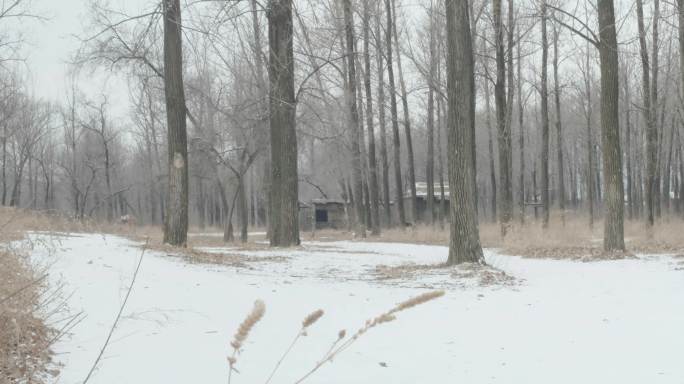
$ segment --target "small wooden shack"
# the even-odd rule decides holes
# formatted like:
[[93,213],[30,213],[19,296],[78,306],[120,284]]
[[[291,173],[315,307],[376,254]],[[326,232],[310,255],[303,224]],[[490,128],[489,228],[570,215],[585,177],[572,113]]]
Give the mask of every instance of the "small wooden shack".
[[299,217],[301,230],[332,229],[344,229],[347,223],[347,214],[345,210],[345,204],[343,200],[325,199],[315,199],[308,203],[300,203],[300,213]]
[[[418,214],[417,220],[411,218],[411,194],[410,190],[405,192],[404,197],[404,204],[407,220],[414,223],[427,221],[428,217],[427,202],[428,190],[426,182],[416,182],[416,210]],[[441,204],[441,188],[439,184],[434,184],[434,217],[437,217]],[[444,186],[445,191],[444,192],[444,206],[445,214],[448,215],[450,204],[449,187],[446,183]]]

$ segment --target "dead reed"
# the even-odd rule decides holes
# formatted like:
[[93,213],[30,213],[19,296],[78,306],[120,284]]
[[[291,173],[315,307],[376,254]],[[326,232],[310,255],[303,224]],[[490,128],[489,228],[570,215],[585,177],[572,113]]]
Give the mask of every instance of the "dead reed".
[[[301,383],[311,376],[324,365],[329,362],[346,350],[371,329],[378,326],[395,320],[398,313],[423,304],[443,296],[445,291],[431,291],[408,299],[396,305],[389,310],[367,320],[354,334],[347,338],[347,331],[343,329],[338,332],[336,338],[326,352],[313,368],[298,380],[294,384]],[[252,311],[239,327],[232,343],[233,351],[232,355],[228,357],[229,368],[228,383],[230,384],[237,360],[236,356],[253,327],[264,315],[265,307],[262,301],[257,300]],[[274,367],[265,383],[269,384],[285,359],[289,355],[300,338],[306,336],[308,328],[317,322],[325,314],[321,308],[304,317],[301,327],[294,339]]]

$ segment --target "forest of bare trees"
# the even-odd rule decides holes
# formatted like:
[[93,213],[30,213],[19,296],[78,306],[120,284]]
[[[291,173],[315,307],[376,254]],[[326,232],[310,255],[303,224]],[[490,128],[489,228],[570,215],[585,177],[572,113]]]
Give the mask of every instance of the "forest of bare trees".
[[[14,36],[3,35],[0,105],[2,120],[2,205],[63,212],[81,220],[119,221],[124,215],[142,225],[163,225],[166,243],[184,246],[189,227],[222,227],[225,241],[247,240],[249,227],[266,227],[272,246],[288,246],[300,243],[302,206],[314,200],[339,201],[344,205],[348,228],[360,237],[380,235],[385,228],[422,225],[451,226],[452,262],[481,260],[477,222],[497,221],[503,237],[515,225],[563,226],[568,217],[604,224],[604,249],[624,251],[624,220],[641,221],[645,226],[684,217],[684,97],[684,4],[651,0],[577,0],[445,0],[359,0],[327,1],[293,0],[197,2],[168,0],[148,2],[134,15],[108,1],[91,1],[78,51],[73,53],[67,91],[59,101],[46,101],[34,95],[20,65],[15,63]],[[97,68],[125,77],[131,101],[125,116],[116,116],[109,96],[84,93],[79,85]],[[11,17],[19,8],[9,8],[0,17]]]

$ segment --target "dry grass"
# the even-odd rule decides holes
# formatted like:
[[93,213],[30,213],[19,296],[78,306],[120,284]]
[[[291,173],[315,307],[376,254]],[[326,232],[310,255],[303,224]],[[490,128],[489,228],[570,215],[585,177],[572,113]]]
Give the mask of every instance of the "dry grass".
[[191,264],[214,264],[230,266],[240,268],[250,268],[250,264],[254,263],[275,262],[284,262],[289,259],[284,256],[263,256],[255,257],[229,252],[206,252],[193,247],[181,248],[163,244],[161,242],[148,243],[147,248],[164,253],[168,256],[179,257]]
[[449,266],[445,264],[427,265],[407,264],[396,266],[392,266],[380,265],[375,268],[374,273],[377,279],[385,281],[398,280],[404,281],[409,280],[414,280],[418,275],[423,277],[427,274],[436,274],[450,277],[454,284],[458,286],[465,286],[468,281],[482,287],[491,286],[511,286],[517,283],[516,279],[502,271],[491,266],[474,263],[467,263],[456,266]]
[[48,374],[53,375],[57,372],[48,370],[51,354],[49,347],[58,332],[45,325],[46,312],[44,299],[46,290],[43,277],[33,271],[23,255],[18,251],[2,250],[0,254],[0,383],[23,383],[27,382],[38,383]]
[[[684,221],[679,218],[664,218],[649,232],[643,222],[627,221],[625,225],[625,236],[628,253],[607,253],[602,250],[603,223],[599,221],[592,228],[588,224],[588,218],[580,215],[569,215],[563,225],[557,213],[552,216],[549,228],[544,229],[540,223],[528,218],[526,225],[521,225],[517,222],[512,225],[504,239],[501,235],[501,229],[498,224],[489,222],[480,223],[480,236],[483,247],[501,249],[503,253],[534,258],[574,259],[589,260],[615,259],[632,256],[630,252],[641,253],[684,255]],[[449,227],[419,225],[414,227],[403,229],[398,228],[384,229],[380,237],[368,237],[366,241],[376,241],[441,245],[449,245]],[[323,230],[317,232],[313,239],[321,241],[352,240],[354,234],[344,231]],[[303,234],[303,238],[312,239],[311,234]]]

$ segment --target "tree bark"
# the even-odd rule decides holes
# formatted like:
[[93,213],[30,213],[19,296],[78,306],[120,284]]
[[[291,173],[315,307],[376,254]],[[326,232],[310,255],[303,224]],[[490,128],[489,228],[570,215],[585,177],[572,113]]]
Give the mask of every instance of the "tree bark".
[[295,118],[296,109],[294,87],[293,32],[292,0],[270,0],[268,12],[269,32],[269,52],[270,112],[269,116],[271,149],[271,176],[269,224],[269,239],[271,247],[286,247],[300,244],[298,216],[298,184],[296,123]]
[[395,192],[399,223],[399,227],[404,227],[406,224],[403,196],[403,190],[401,168],[400,145],[396,91],[394,76],[392,45],[392,30],[393,18],[392,13],[391,0],[385,0],[385,9],[387,22],[385,39],[387,55],[387,66],[390,90],[390,106],[392,123],[393,139],[393,156],[395,179]]
[[498,138],[499,160],[499,212],[502,236],[506,236],[512,217],[513,202],[512,193],[512,158],[510,125],[507,121],[508,113],[506,89],[506,62],[504,40],[504,28],[502,18],[502,0],[493,0],[493,6],[495,37],[496,59],[496,77],[494,91]]
[[436,49],[436,24],[434,21],[434,11],[431,3],[429,11],[430,22],[429,25],[429,74],[428,95],[427,118],[427,157],[426,162],[427,202],[427,220],[430,225],[435,225],[435,193],[434,188],[435,184],[434,175],[434,132],[435,120],[434,116],[435,110],[435,91],[434,86],[435,82],[437,61],[438,59]]
[[378,5],[375,17],[376,61],[378,76],[377,92],[378,96],[377,106],[378,112],[378,121],[380,129],[381,153],[381,158],[383,194],[383,210],[385,218],[385,222],[387,226],[391,226],[392,222],[390,201],[389,165],[387,147],[387,140],[385,110],[385,103],[384,62],[382,53],[381,22],[380,15],[382,11],[381,1],[378,1]]
[[586,112],[586,142],[587,160],[586,179],[587,183],[586,190],[588,204],[589,218],[589,225],[592,229],[594,222],[594,208],[595,204],[594,199],[595,194],[594,175],[593,137],[592,120],[593,107],[592,102],[592,85],[590,56],[589,51],[590,45],[587,43],[586,67],[584,76],[585,83]]
[[485,124],[487,128],[488,136],[489,165],[490,171],[490,181],[492,190],[491,203],[492,221],[496,222],[498,217],[497,212],[497,207],[498,203],[497,196],[497,185],[495,167],[495,156],[493,140],[493,135],[491,119],[491,106],[490,97],[489,80],[485,79],[484,89],[485,93]]
[[380,224],[379,199],[376,152],[374,123],[373,118],[373,106],[372,93],[370,47],[370,0],[364,0],[363,5],[363,27],[364,49],[364,62],[365,68],[364,77],[364,81],[366,96],[366,112],[368,135],[369,190],[370,188],[371,234],[377,237],[380,233]]
[[542,134],[541,145],[542,145],[541,154],[541,201],[543,209],[543,227],[548,229],[550,214],[549,189],[549,123],[548,100],[548,47],[547,24],[547,1],[543,0],[541,13],[542,45],[541,94]]
[[361,128],[360,124],[359,113],[357,106],[357,91],[356,62],[355,57],[356,53],[353,26],[353,17],[351,7],[351,0],[344,0],[343,5],[345,33],[346,39],[346,54],[348,82],[348,98],[350,111],[351,123],[350,131],[351,135],[352,165],[353,191],[353,195],[355,199],[355,236],[366,237],[365,214],[365,209],[363,199],[363,187],[362,160],[360,144],[361,138]]
[[396,50],[397,68],[400,85],[405,135],[405,140],[407,151],[408,174],[409,190],[410,190],[412,219],[414,223],[418,223],[417,197],[415,171],[415,164],[413,147],[411,130],[411,126],[406,86],[403,73],[400,48],[397,29],[397,17],[396,13],[395,0],[391,0],[392,6],[392,12],[393,22],[391,26]]
[[605,213],[604,246],[605,251],[625,251],[624,232],[624,190],[622,172],[622,155],[620,147],[619,122],[619,87],[618,64],[618,49],[613,0],[598,0],[599,27],[600,35],[599,49],[601,74],[601,126],[602,136],[606,215]]
[[188,169],[185,95],[183,86],[181,12],[179,0],[165,0],[164,15],[164,56],[165,92],[168,135],[168,191],[164,230],[164,242],[176,246],[185,246],[187,242],[188,220]]
[[[646,186],[646,206],[647,214],[646,221],[648,226],[653,226],[654,222],[654,200],[657,154],[657,134],[655,122],[654,105],[652,98],[655,94],[650,91],[655,88],[655,84],[651,84],[650,65],[646,42],[646,35],[644,23],[643,0],[636,0],[640,53],[642,64],[643,109],[644,119],[646,123],[646,171],[647,175]],[[654,23],[654,32],[657,32],[657,23]],[[654,33],[654,40],[657,43],[657,33]],[[653,47],[655,53],[657,48]],[[657,69],[654,69],[654,75]]]
[[518,32],[517,57],[518,55],[517,66],[517,98],[519,111],[518,118],[520,135],[519,139],[520,159],[520,177],[519,181],[520,195],[520,218],[521,224],[525,224],[525,174],[526,170],[525,163],[525,138],[524,115],[524,109],[522,97],[522,74],[521,70],[522,64],[521,45],[520,41],[521,37],[520,32]]
[[466,262],[483,262],[483,254],[480,243],[472,177],[474,167],[472,154],[474,150],[471,138],[475,121],[475,89],[472,41],[470,33],[468,2],[464,0],[446,0],[447,38],[447,88],[449,104],[448,113],[449,180],[451,201],[450,212],[451,222],[448,264],[458,264]]
[[557,151],[558,186],[558,200],[562,224],[565,225],[565,211],[566,207],[565,194],[565,188],[563,150],[562,121],[560,99],[559,66],[559,50],[558,45],[560,32],[557,25],[554,25],[554,57],[553,61],[554,81],[554,94],[556,114]]

